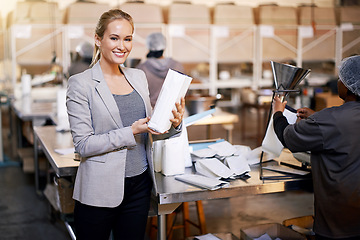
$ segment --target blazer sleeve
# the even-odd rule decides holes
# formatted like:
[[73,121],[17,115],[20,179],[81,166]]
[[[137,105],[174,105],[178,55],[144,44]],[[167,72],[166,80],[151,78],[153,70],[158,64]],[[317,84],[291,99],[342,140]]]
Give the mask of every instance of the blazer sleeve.
[[77,152],[83,157],[87,157],[99,155],[113,151],[123,150],[136,144],[134,136],[130,127],[119,128],[114,120],[110,116],[104,105],[101,114],[98,112],[94,112],[98,104],[102,106],[102,101],[97,96],[93,86],[91,86],[91,77],[85,74],[71,76],[68,82],[67,97],[67,101],[66,101],[71,131],[76,152]]

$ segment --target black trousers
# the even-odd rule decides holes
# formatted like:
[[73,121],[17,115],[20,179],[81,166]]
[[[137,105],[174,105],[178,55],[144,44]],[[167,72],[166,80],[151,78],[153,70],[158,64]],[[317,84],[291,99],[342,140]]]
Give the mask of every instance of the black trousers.
[[83,204],[77,201],[75,202],[74,217],[74,222],[75,232],[77,240],[109,240],[109,238],[112,230],[114,240],[143,240],[144,238],[146,228],[148,213],[150,206],[150,200],[152,185],[152,181],[148,171],[148,170],[140,175],[133,177],[125,178],[124,197],[123,201],[119,206],[114,208],[96,207]]
[[329,238],[318,235],[316,235],[315,238],[317,240],[359,240],[360,238],[360,236],[347,238]]

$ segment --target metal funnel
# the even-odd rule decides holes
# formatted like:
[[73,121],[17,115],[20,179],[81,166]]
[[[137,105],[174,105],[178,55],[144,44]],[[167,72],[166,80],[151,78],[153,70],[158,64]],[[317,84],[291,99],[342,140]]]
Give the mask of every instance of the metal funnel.
[[309,74],[311,70],[310,69],[306,70],[305,69],[290,65],[271,61],[272,71],[273,71],[274,79],[276,90],[283,91],[285,92],[294,90],[303,79]]

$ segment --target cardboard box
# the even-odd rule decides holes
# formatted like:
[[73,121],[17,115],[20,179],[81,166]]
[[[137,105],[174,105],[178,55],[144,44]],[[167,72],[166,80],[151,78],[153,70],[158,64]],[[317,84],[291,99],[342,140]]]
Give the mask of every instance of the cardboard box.
[[316,25],[335,26],[336,24],[335,9],[330,7],[318,7],[302,6],[304,7],[299,7],[299,19],[300,25],[312,25],[312,21],[314,21]]
[[66,24],[88,24],[94,26],[96,25],[99,18],[104,12],[109,10],[110,8],[109,4],[104,3],[82,2],[77,2],[70,4],[67,8],[65,13],[64,22]]
[[[33,173],[35,172],[34,159],[34,149],[31,147],[27,147],[29,148],[19,148],[18,150],[19,158],[20,158],[22,162],[23,170],[26,173]],[[46,158],[46,157],[39,156],[38,158],[39,170],[42,171],[46,171],[48,162]]]
[[255,24],[254,14],[253,10],[251,6],[247,6],[227,5],[218,5],[214,6],[214,24],[223,25],[221,24],[228,25],[241,26],[245,25],[247,26],[251,26]]
[[73,193],[74,183],[64,178],[57,178],[55,184],[56,186],[57,184],[57,190],[56,201],[58,208],[62,213],[69,214],[73,213],[74,209],[75,202],[73,198],[72,197]]
[[319,111],[325,108],[342,105],[344,101],[337,95],[333,94],[330,92],[325,92],[323,93],[317,93],[315,96],[315,111]]
[[340,24],[345,23],[351,23],[355,25],[360,25],[360,21],[359,17],[360,13],[360,7],[356,6],[346,6],[340,8]]
[[206,5],[194,4],[178,3],[174,3],[169,6],[168,13],[168,23],[173,24],[210,24],[211,22],[210,15],[210,11],[209,9]]
[[[315,238],[315,236],[310,234],[310,232],[312,233],[313,226],[314,220],[314,216],[310,215],[306,216],[304,216],[288,219],[283,221],[283,225],[292,229],[299,232],[299,233],[303,235],[309,240],[314,240]],[[301,232],[299,231],[300,229],[301,231]]]
[[306,240],[306,237],[278,223],[269,223],[267,224],[263,224],[252,227],[245,229],[241,229],[240,232],[240,239],[243,240],[252,240],[261,236],[265,234],[266,233],[273,239],[277,238],[289,240]]
[[259,20],[259,24],[267,25],[280,26],[296,26],[297,24],[297,10],[295,7],[279,6],[264,5],[258,7]]

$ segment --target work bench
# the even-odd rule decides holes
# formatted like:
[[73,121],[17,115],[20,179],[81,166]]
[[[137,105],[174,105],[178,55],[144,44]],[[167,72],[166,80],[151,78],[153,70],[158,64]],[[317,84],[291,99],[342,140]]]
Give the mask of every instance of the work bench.
[[[299,189],[307,189],[312,185],[311,176],[289,178],[278,180],[268,180],[264,181],[259,179],[260,170],[258,165],[253,165],[250,172],[251,178],[244,180],[239,179],[230,181],[230,187],[219,189],[214,191],[202,189],[176,180],[174,176],[165,176],[160,173],[155,173],[157,192],[152,196],[155,204],[155,211],[158,216],[158,239],[162,240],[166,239],[166,214],[172,213],[181,203],[186,202],[242,196],[258,194],[263,194],[280,192]],[[56,152],[55,149],[71,149],[73,146],[70,132],[57,132],[55,126],[42,126],[40,127],[34,127],[34,145],[39,144],[56,174],[59,178],[64,177],[75,176],[80,161],[75,161],[71,155],[62,155]],[[264,171],[264,175],[268,172],[271,176],[277,175],[282,176],[282,174],[274,172]],[[191,168],[186,168],[186,173],[192,173],[195,171]],[[38,148],[35,146],[35,164],[38,162],[36,160]]]

